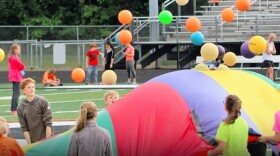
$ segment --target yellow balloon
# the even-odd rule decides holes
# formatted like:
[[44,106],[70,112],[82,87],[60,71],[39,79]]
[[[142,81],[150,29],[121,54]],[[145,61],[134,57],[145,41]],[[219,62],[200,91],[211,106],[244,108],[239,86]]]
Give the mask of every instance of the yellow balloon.
[[236,63],[237,58],[235,54],[236,53],[231,52],[227,52],[224,56],[223,58],[224,64],[226,64],[228,66],[234,66]]
[[197,64],[194,69],[200,71],[209,71],[209,69],[207,65],[203,63],[199,63],[201,64]]
[[223,64],[220,64],[217,69],[218,70],[230,70],[229,67]]
[[249,48],[251,52],[257,55],[259,55],[263,53],[266,49],[267,47],[267,43],[265,39],[263,37],[259,36],[253,36],[249,41]]
[[201,48],[200,52],[202,57],[205,61],[211,61],[216,60],[216,57],[217,59],[219,53],[218,48],[215,44],[211,43],[208,43],[204,44]]
[[185,5],[190,1],[188,0],[176,0],[176,3],[181,6]]
[[107,70],[103,72],[102,75],[102,83],[105,85],[112,85],[116,84],[117,78],[117,76],[115,72],[111,70]]
[[0,48],[0,62],[2,62],[4,60],[5,56],[5,55],[4,51]]

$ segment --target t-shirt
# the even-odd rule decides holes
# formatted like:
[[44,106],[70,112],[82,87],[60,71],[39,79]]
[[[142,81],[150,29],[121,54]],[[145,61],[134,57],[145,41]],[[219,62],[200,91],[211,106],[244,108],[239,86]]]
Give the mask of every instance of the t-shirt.
[[42,81],[43,84],[47,82],[49,80],[56,81],[57,79],[56,75],[47,73],[50,71],[46,71],[43,76]]
[[[266,60],[274,61],[273,60],[272,58],[273,58],[272,54],[268,54],[265,52],[264,51],[262,57],[263,61]],[[273,50],[275,47],[274,42],[269,42],[268,44],[269,48],[268,46],[269,50],[273,51]]]
[[88,65],[95,65],[93,66],[98,65],[98,58],[99,52],[96,48],[95,50],[91,50],[87,51],[86,56],[87,56],[89,60],[88,61]]
[[216,135],[216,139],[220,141],[222,141],[226,143],[226,147],[223,153],[223,156],[248,156],[250,155],[247,149],[248,131],[248,126],[246,122],[243,118],[239,117],[238,117],[233,124],[228,125],[223,122],[220,124]]
[[[278,133],[280,133],[280,111],[277,111],[275,114],[275,118],[274,116],[275,120],[274,122],[273,131],[274,131]],[[280,151],[280,141],[279,143],[278,141],[277,146],[278,151]]]
[[7,137],[0,137],[0,156],[24,156],[23,150],[21,148],[15,139]]
[[126,55],[126,61],[130,61],[134,60],[134,57],[135,50],[133,46],[129,46],[126,50],[126,54],[132,54],[134,56],[128,56]]

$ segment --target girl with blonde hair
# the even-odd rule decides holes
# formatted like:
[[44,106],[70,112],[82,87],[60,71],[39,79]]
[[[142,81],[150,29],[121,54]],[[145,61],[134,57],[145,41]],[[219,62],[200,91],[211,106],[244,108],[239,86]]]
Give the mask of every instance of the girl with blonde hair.
[[273,62],[273,54],[276,54],[276,49],[274,43],[274,42],[276,38],[276,34],[272,33],[270,33],[268,37],[267,46],[266,50],[263,54],[262,56],[263,60],[262,67],[267,69],[266,76],[267,77],[272,80],[274,80]]
[[9,69],[8,78],[9,82],[11,82],[13,86],[13,90],[11,104],[11,112],[9,112],[13,115],[16,115],[17,113],[16,109],[17,109],[20,92],[19,85],[21,81],[23,78],[22,71],[24,70],[25,66],[21,60],[19,56],[21,52],[21,49],[19,45],[17,44],[12,44],[10,48],[8,59],[9,65]]
[[85,102],[81,105],[80,116],[77,122],[68,150],[68,156],[85,156],[83,155],[90,156],[114,156],[112,148],[110,133],[105,129],[98,126],[96,122],[97,114],[97,108],[95,104],[95,103],[88,101],[90,102]]

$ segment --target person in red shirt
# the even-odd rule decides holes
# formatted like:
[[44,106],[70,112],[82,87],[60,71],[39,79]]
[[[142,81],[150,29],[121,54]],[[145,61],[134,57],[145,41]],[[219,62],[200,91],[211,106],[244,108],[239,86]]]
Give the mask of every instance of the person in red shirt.
[[48,70],[44,73],[42,80],[42,85],[45,86],[49,86],[47,85],[52,86],[60,86],[64,85],[60,83],[60,79],[57,78],[56,74],[56,70],[53,68]]
[[21,60],[19,56],[21,52],[21,49],[19,45],[17,44],[12,44],[10,48],[8,60],[9,64],[9,69],[8,78],[9,82],[12,82],[13,86],[13,91],[11,103],[11,114],[15,115],[17,114],[16,110],[18,105],[18,102],[20,94],[19,84],[23,78],[22,71],[24,70],[25,66]]
[[24,156],[24,153],[17,141],[15,139],[8,137],[8,132],[9,130],[8,125],[5,118],[1,117],[0,118],[0,155],[3,156]]
[[88,64],[87,72],[86,81],[86,85],[90,82],[90,78],[92,71],[94,74],[94,83],[97,84],[98,84],[98,55],[102,55],[103,57],[103,54],[99,52],[96,48],[97,47],[96,44],[92,43],[88,46],[90,46],[90,50],[88,50],[86,54],[87,60],[87,66]]
[[[136,74],[134,66],[135,65],[134,54],[135,56],[135,51],[134,47],[130,44],[126,44],[126,48],[127,48],[124,54],[126,58],[126,67],[128,75],[128,79],[127,83],[129,84],[133,83],[131,84],[137,84],[136,81]],[[132,74],[132,78],[133,78],[131,83],[131,76]]]

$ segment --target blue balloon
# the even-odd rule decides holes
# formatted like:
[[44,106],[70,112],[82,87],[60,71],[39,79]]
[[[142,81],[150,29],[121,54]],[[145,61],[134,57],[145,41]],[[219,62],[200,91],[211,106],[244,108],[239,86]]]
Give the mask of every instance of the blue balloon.
[[118,38],[119,34],[119,31],[115,36],[114,38],[116,43],[119,45],[121,45],[121,44]]
[[25,76],[25,71],[23,69],[21,72],[22,76]]
[[202,44],[204,41],[204,36],[201,32],[197,31],[197,32],[192,33],[190,39],[191,41],[194,45],[198,46],[202,45]]

